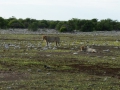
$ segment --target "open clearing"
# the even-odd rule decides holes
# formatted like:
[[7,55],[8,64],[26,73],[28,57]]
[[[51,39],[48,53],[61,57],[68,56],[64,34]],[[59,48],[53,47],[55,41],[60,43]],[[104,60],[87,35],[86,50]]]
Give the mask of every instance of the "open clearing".
[[[84,34],[49,34],[52,35],[57,35],[59,36],[61,40],[61,45],[58,47],[54,47],[55,43],[50,44],[50,47],[46,47],[46,42],[42,40],[42,34],[1,34],[0,37],[0,90],[119,90],[120,88],[120,38],[119,34],[98,34],[100,33],[95,34],[89,33],[91,34],[82,33]],[[82,46],[83,45],[87,45],[97,50],[97,52],[96,53],[92,53],[84,52],[80,51],[80,46]]]

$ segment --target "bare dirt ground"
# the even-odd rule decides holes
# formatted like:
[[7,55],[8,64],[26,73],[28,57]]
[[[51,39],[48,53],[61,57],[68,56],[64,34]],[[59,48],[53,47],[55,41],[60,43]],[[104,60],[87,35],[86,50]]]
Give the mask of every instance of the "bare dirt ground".
[[0,71],[0,81],[12,81],[24,79],[24,80],[28,78],[29,74],[27,73],[22,73],[10,71]]

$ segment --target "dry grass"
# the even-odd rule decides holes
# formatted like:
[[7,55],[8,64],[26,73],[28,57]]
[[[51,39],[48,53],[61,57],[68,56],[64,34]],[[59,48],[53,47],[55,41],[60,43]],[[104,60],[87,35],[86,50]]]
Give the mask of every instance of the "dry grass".
[[[120,61],[119,63],[120,57],[119,55],[120,51],[120,46],[119,48],[120,43],[118,39],[119,38],[120,38],[119,36],[104,36],[98,35],[95,37],[92,35],[87,35],[63,34],[59,34],[59,35],[61,39],[61,46],[59,47],[54,47],[55,43],[51,43],[51,47],[45,47],[46,43],[42,41],[41,42],[42,35],[37,35],[29,34],[25,35],[21,34],[17,35],[13,34],[1,34],[0,37],[0,84],[1,90],[11,89],[14,90],[27,90],[25,89],[32,90],[85,90],[119,90],[120,88]],[[98,51],[95,53],[81,52],[79,47],[83,45],[88,45],[96,49]],[[8,50],[4,48],[4,44],[9,44],[11,45]],[[15,46],[19,46],[20,48],[16,47],[16,49]]]

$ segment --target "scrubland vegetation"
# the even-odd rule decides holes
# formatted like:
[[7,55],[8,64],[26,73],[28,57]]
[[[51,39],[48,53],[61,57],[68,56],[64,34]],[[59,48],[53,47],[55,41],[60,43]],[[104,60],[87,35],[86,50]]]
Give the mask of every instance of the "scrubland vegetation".
[[7,19],[2,18],[4,17],[0,17],[0,29],[7,29],[11,28],[13,29],[17,28],[24,29],[29,29],[31,31],[37,31],[40,29],[38,28],[45,29],[55,29],[60,32],[69,32],[80,31],[84,32],[99,31],[110,31],[115,30],[119,31],[120,29],[120,22],[116,20],[113,20],[109,18],[107,19],[99,20],[96,18],[90,19],[92,20],[83,19],[73,18],[67,21],[62,21],[56,20],[58,21],[48,20],[38,20],[31,18],[22,19],[22,18],[17,19],[17,18],[13,16]]

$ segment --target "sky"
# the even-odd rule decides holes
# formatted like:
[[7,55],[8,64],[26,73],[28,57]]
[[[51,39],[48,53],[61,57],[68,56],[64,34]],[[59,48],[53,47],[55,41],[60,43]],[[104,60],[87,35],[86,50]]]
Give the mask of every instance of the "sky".
[[17,19],[21,18],[23,19],[30,18],[40,20],[58,20],[67,21],[73,18],[82,19],[91,19],[95,18],[99,20],[106,19],[110,19],[120,21],[120,0],[0,0],[0,17],[6,18],[7,19],[13,16],[17,18]]

